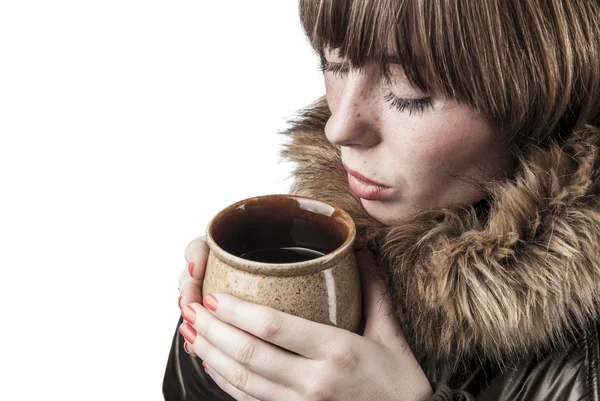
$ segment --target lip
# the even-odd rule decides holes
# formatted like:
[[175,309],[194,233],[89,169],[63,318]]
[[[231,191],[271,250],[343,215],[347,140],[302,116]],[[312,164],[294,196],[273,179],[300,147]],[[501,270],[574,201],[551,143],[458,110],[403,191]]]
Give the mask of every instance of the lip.
[[348,174],[354,177],[363,183],[368,185],[386,189],[390,187],[372,180],[353,170],[352,170],[344,164],[343,165],[346,170],[347,170]]
[[352,192],[361,198],[367,200],[377,200],[382,198],[392,189],[389,187],[378,183],[365,177],[358,173],[348,168],[344,164],[344,166],[348,172],[348,180],[349,186]]

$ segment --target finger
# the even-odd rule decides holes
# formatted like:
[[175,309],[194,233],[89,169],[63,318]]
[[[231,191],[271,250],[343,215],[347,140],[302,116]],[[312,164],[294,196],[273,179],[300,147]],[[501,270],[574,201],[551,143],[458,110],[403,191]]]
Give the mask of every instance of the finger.
[[231,396],[238,401],[261,401],[238,389],[232,385],[220,375],[212,368],[208,365],[205,366],[206,371],[220,388]]
[[180,308],[187,304],[194,302],[201,303],[201,292],[204,274],[209,251],[204,235],[191,241],[187,246],[184,254],[186,261],[186,267],[180,276],[179,291],[180,289],[180,297],[177,301]]
[[183,347],[185,352],[191,356],[193,357],[197,357],[197,356],[193,350],[193,349],[191,345],[188,341],[184,341]]
[[385,287],[375,278],[376,263],[371,252],[365,249],[355,253],[357,264],[359,268],[359,272],[361,283],[363,299],[363,315],[373,317],[381,315],[385,316],[390,313],[391,309],[390,303],[386,301]]
[[357,265],[358,263],[363,296],[363,312],[366,321],[363,336],[395,349],[403,348],[406,344],[405,339],[400,326],[393,311],[391,302],[386,292],[384,284],[375,278],[375,272],[376,266],[372,253],[366,250],[356,252]]
[[189,304],[182,311],[182,315],[186,321],[190,322],[197,333],[238,364],[274,382],[286,387],[301,388],[298,378],[311,369],[310,360],[299,355],[288,352],[220,320],[199,304]]
[[195,302],[200,303],[202,302],[202,296],[201,291],[202,285],[202,281],[193,279],[189,274],[186,267],[180,276],[180,280],[179,287],[180,295],[178,300],[178,304],[180,309],[187,304]]
[[184,256],[187,263],[189,275],[193,278],[200,281],[203,279],[206,265],[209,253],[209,248],[205,236],[201,236],[191,241],[188,245],[184,253]]
[[318,323],[273,309],[269,307],[248,302],[224,293],[213,293],[205,296],[202,302],[209,302],[207,306],[221,321],[225,322],[266,341],[298,354],[314,360],[323,360],[328,358],[329,352],[335,344],[341,340],[340,336],[350,335],[351,333],[333,326]]
[[[286,390],[280,385],[271,381],[243,366],[237,363],[212,344],[205,338],[197,333],[189,323],[185,322],[180,327],[180,331],[187,341],[191,343],[194,351],[205,363],[211,366],[231,385],[244,393],[265,401],[274,400],[273,395],[276,394],[280,395],[285,393]],[[277,398],[278,401],[283,398]]]

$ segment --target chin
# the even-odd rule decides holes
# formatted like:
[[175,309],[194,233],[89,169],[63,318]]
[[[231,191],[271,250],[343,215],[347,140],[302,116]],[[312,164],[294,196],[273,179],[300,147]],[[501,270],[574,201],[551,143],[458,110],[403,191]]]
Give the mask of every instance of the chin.
[[400,223],[411,215],[402,205],[377,201],[366,200],[361,198],[360,200],[363,207],[370,216],[379,222],[385,225],[391,225]]

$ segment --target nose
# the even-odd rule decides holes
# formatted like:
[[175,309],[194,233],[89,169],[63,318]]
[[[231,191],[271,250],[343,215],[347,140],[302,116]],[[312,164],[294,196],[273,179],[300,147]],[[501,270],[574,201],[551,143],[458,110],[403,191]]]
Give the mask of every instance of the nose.
[[343,80],[339,80],[328,85],[327,92],[327,99],[332,114],[325,127],[325,134],[331,143],[342,146],[366,149],[375,145],[381,141],[378,125],[379,115],[377,100],[377,83],[368,72],[352,72]]

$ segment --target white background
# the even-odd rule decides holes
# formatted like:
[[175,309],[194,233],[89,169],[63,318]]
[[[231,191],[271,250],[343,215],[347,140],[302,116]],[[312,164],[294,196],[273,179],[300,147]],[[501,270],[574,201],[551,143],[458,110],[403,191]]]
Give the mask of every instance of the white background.
[[0,369],[0,400],[162,400],[161,384],[169,349],[179,315],[177,281],[185,265],[183,252],[188,241],[204,233],[209,219],[222,208],[238,200],[261,194],[289,192],[289,164],[279,162],[280,131],[286,127],[285,121],[324,92],[316,58],[300,28],[296,0],[167,1],[163,0],[45,1],[9,0],[0,2]]

